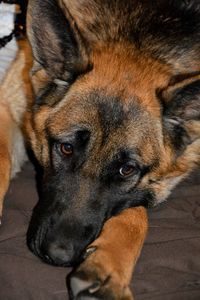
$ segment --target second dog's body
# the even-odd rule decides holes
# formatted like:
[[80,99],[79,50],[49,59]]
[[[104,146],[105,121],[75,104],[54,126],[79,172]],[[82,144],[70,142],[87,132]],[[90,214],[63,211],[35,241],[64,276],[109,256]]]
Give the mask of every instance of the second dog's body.
[[[1,138],[0,143],[0,158],[1,162],[0,175],[0,214],[1,216],[3,200],[9,184],[10,179],[15,176],[16,173],[20,171],[21,167],[26,159],[26,155],[24,137],[22,130],[23,124],[24,114],[27,107],[28,100],[27,96],[29,86],[30,89],[30,81],[28,76],[24,74],[25,67],[27,72],[29,72],[30,64],[26,64],[25,60],[29,56],[25,55],[25,43],[24,42],[22,48],[19,52],[16,59],[12,64],[0,88],[0,134]],[[30,49],[28,54],[31,54]],[[31,55],[29,55],[30,59],[31,61]]]
[[150,206],[155,205],[166,199],[172,188],[183,178],[192,171],[200,159],[200,49],[200,5],[191,0],[189,4],[184,1],[160,1],[153,3],[142,1],[105,1],[37,0],[30,1],[28,13],[28,33],[33,53],[34,66],[31,75],[31,85],[28,78],[29,63],[22,50],[10,71],[1,89],[2,125],[1,155],[2,167],[0,172],[1,180],[1,200],[7,190],[12,162],[17,161],[19,165],[24,161],[24,149],[21,128],[43,170],[42,189],[39,202],[34,210],[28,233],[28,244],[32,251],[44,260],[55,265],[73,265],[79,262],[88,246],[86,259],[70,278],[71,298],[80,299],[84,296],[96,299],[131,299],[132,295],[128,287],[134,265],[140,252],[147,228],[147,221],[145,208],[136,206],[145,205]]

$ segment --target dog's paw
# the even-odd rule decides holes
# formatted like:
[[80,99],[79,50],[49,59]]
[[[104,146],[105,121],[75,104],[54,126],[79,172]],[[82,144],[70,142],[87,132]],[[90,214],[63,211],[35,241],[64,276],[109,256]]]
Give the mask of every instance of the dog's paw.
[[101,276],[93,270],[91,273],[87,270],[81,270],[76,272],[70,276],[70,299],[77,300],[98,300],[102,299],[109,300],[133,300],[133,297],[129,288],[127,287],[120,286],[120,283],[114,282],[112,275],[108,275],[108,277],[104,280],[102,280]]
[[120,263],[116,265],[111,255],[105,251],[97,249],[93,253],[89,255],[83,263],[74,271],[70,275],[68,279],[68,285],[70,297],[71,300],[97,300],[101,299],[110,300],[133,300],[133,296],[130,289],[126,284],[126,280],[123,277],[123,273],[120,268]]

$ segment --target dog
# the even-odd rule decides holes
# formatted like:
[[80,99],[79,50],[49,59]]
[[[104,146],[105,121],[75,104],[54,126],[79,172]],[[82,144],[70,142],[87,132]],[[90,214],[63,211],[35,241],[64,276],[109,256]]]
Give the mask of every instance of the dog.
[[27,44],[22,47],[1,88],[0,131],[0,192],[1,204],[8,187],[10,179],[22,165],[25,155],[25,145],[30,146],[41,168],[42,175],[40,197],[39,201],[34,209],[27,235],[27,242],[30,249],[45,262],[61,266],[77,266],[68,279],[70,299],[133,299],[133,295],[129,287],[132,273],[143,244],[148,226],[146,207],[151,207],[157,205],[166,199],[175,185],[188,175],[200,163],[200,5],[194,0],[160,1],[130,0],[30,0],[28,5],[27,30],[31,51]]

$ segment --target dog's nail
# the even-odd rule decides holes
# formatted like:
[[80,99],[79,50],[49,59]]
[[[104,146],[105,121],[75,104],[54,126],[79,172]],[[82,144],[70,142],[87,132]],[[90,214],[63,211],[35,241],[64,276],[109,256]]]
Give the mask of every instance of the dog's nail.
[[94,283],[88,290],[90,294],[92,294],[99,290],[99,289],[101,285],[99,281],[98,281]]
[[83,256],[84,260],[85,259],[91,254],[95,251],[96,251],[96,246],[92,246],[88,248],[87,248]]
[[77,299],[75,298],[80,294],[85,291],[90,292],[88,293],[92,294],[100,288],[100,282],[97,281],[92,284],[92,282],[91,281],[86,279],[85,281],[84,279],[74,276],[70,278],[70,289],[72,296],[73,294],[73,299]]

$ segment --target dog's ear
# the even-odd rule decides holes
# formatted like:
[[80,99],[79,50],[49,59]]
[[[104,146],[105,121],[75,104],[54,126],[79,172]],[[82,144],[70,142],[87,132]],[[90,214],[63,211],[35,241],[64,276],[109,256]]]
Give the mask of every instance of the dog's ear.
[[59,5],[57,0],[30,0],[28,8],[27,27],[28,36],[31,44],[34,58],[36,61],[37,69],[43,69],[48,77],[68,83],[72,82],[81,74],[87,72],[89,65],[89,52],[81,35],[74,21],[66,7],[62,8]]
[[160,92],[160,96],[163,104],[163,123],[164,133],[167,138],[173,146],[177,155],[181,154],[189,144],[190,144],[195,140],[200,137],[200,75],[193,76],[195,75],[187,75],[175,77],[172,79],[170,84],[166,90]]

